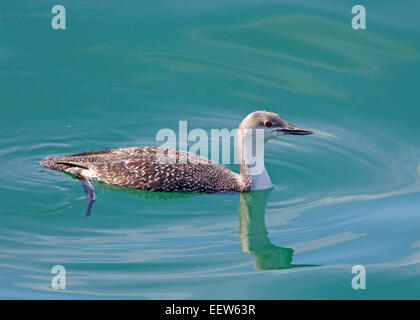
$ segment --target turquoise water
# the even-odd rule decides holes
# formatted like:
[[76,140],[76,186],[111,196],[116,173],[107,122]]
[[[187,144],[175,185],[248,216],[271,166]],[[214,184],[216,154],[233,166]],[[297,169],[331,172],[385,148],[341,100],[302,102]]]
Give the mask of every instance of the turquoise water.
[[[366,1],[367,29],[355,31],[350,26],[352,1],[223,1],[68,1],[60,1],[67,9],[67,31],[51,29],[51,1],[2,1],[0,5],[0,102],[1,109],[0,164],[0,298],[85,298],[188,299],[216,298],[283,299],[332,298],[420,298],[420,118],[419,1]],[[42,168],[39,163],[45,156],[131,146],[156,145],[155,135],[160,128],[178,129],[178,120],[187,120],[189,128],[235,128],[245,115],[260,108],[279,113],[293,124],[312,129],[317,133],[306,137],[282,137],[266,145],[266,166],[274,186],[272,190],[242,194],[183,197],[173,200],[149,199],[144,193],[130,194],[96,186],[97,200],[90,218],[83,217],[87,203],[80,184],[69,176]],[[51,288],[51,267],[62,264],[66,269],[67,289],[58,291]],[[366,290],[352,290],[353,265],[363,265],[366,270]]]

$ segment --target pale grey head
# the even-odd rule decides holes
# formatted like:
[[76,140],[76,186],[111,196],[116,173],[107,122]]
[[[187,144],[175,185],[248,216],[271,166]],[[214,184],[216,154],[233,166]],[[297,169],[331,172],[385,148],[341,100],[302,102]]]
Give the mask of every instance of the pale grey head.
[[279,136],[286,135],[308,135],[313,133],[313,131],[298,127],[291,124],[282,119],[278,114],[270,112],[264,111],[256,111],[251,113],[243,119],[239,126],[239,130],[254,129],[263,129],[266,140]]
[[[272,187],[271,181],[264,164],[264,143],[275,137],[287,135],[308,135],[313,133],[312,131],[292,125],[281,118],[279,114],[265,111],[256,111],[251,113],[243,119],[239,126],[236,138],[236,149],[241,168],[240,172],[241,174],[242,184],[247,186],[251,190],[256,190],[267,189]],[[254,140],[253,136],[261,137]],[[262,130],[263,136],[260,135]]]

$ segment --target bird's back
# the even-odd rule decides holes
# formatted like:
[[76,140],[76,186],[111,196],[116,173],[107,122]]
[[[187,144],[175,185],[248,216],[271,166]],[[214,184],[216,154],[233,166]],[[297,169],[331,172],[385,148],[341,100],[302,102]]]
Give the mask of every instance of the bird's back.
[[[239,192],[244,191],[241,185],[240,175],[218,164],[193,153],[177,150],[158,147],[137,147],[87,152],[61,157],[50,157],[40,162],[45,167],[60,171],[68,172],[85,179],[97,179],[113,185],[140,190],[175,192],[204,192],[208,193],[221,192]],[[166,160],[162,161],[161,155],[166,156]],[[173,157],[171,159],[167,158],[170,153]]]

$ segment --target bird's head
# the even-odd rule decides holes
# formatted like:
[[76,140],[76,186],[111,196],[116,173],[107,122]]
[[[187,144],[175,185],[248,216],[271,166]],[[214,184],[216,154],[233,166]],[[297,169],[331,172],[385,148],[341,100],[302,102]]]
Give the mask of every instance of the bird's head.
[[278,114],[270,112],[264,111],[255,111],[246,116],[240,124],[239,130],[250,130],[259,129],[264,130],[264,140],[267,141],[272,138],[285,135],[306,135],[313,134],[313,131],[295,126],[287,122],[281,118]]

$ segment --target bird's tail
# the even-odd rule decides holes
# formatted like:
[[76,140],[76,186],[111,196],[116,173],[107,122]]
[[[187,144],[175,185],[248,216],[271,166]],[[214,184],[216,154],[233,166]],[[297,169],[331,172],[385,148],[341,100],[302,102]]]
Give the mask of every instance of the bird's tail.
[[45,167],[54,170],[61,171],[65,171],[66,168],[68,168],[68,166],[64,161],[65,157],[55,156],[51,156],[41,161],[40,164]]

